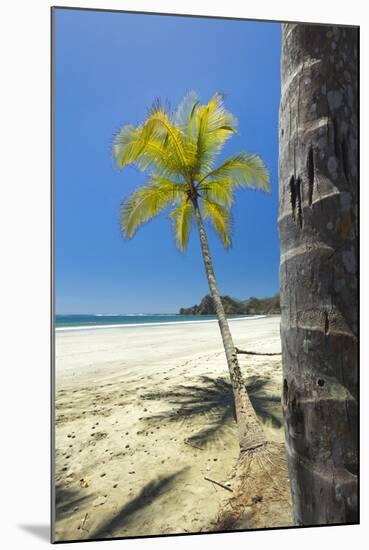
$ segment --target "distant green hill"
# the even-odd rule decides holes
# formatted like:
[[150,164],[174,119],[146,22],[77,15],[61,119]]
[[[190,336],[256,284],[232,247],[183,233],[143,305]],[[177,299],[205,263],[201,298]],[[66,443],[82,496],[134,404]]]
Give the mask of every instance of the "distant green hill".
[[[280,314],[280,296],[278,294],[269,298],[259,298],[251,297],[247,300],[243,301],[237,300],[228,296],[222,296],[221,298],[226,314]],[[213,300],[210,295],[206,295],[201,301],[199,305],[195,305],[188,308],[180,308],[179,313],[182,315],[208,315],[215,314],[215,310]]]

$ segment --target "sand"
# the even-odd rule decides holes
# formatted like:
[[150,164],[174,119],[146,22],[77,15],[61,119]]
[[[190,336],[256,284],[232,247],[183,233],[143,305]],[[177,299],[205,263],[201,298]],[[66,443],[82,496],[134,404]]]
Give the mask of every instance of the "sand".
[[[227,485],[238,455],[237,434],[227,368],[217,323],[203,323],[165,326],[111,328],[95,330],[56,332],[56,532],[56,541],[213,531],[216,527],[220,508],[229,500],[230,492],[204,478],[206,477]],[[283,442],[283,433],[280,401],[282,373],[280,356],[239,356],[241,367],[249,388],[249,392],[270,441]],[[246,350],[280,352],[279,316],[231,322],[230,326],[236,346]]]

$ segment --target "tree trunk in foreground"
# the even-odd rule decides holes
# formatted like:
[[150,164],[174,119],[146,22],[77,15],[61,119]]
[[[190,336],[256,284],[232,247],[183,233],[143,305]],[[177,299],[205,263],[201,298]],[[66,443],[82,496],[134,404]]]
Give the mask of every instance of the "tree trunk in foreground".
[[358,30],[354,28],[296,24],[284,24],[282,40],[282,94],[280,110],[279,210],[279,227],[281,246],[281,330],[284,385],[283,400],[287,454],[295,520],[299,526],[358,522],[357,465],[357,301],[357,178],[358,162],[357,139],[357,64]]
[[247,451],[254,449],[266,443],[266,440],[263,429],[257,417],[249,398],[239,365],[235,348],[217,286],[212,264],[207,238],[200,211],[197,201],[194,199],[193,201],[200,238],[201,247],[210,291],[213,299],[221,334],[233,389],[239,437],[240,451]]

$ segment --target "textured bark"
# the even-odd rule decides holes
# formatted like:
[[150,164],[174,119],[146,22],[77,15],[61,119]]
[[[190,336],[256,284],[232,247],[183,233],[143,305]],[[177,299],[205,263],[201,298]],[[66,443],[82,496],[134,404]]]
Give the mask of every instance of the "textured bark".
[[357,319],[357,187],[358,173],[357,68],[358,30],[354,28],[292,24],[284,24],[282,40],[282,95],[280,109],[279,210],[279,228],[281,247],[281,329],[284,382],[283,397],[287,454],[295,519],[299,525],[354,523],[358,521],[357,469]]
[[209,249],[206,233],[197,200],[193,199],[194,208],[198,227],[203,258],[210,291],[213,299],[221,334],[233,389],[239,437],[240,451],[247,451],[254,449],[266,443],[265,434],[253,408],[244,383],[239,365],[235,348],[218,289],[212,265],[212,261]]

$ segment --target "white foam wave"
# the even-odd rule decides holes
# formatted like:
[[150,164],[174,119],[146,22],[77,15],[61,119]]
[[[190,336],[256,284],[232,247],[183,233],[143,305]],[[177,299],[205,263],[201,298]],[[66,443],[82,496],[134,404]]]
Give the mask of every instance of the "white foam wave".
[[[178,325],[193,324],[212,323],[216,323],[219,321],[216,319],[206,320],[175,321],[171,322],[135,323],[120,324],[100,325],[84,325],[64,327],[57,327],[55,332],[60,332],[82,330],[93,330],[106,329],[117,328],[150,327],[165,326]],[[251,320],[266,318],[266,314],[257,316],[244,317],[228,319],[229,322]]]

